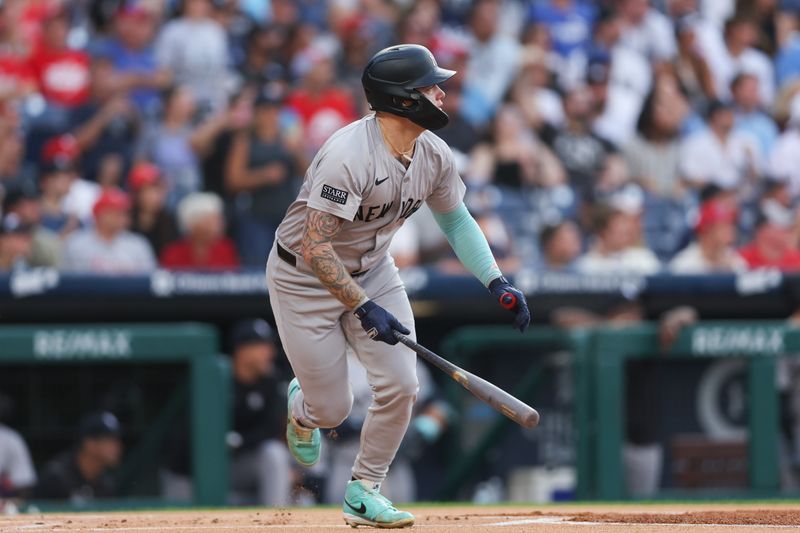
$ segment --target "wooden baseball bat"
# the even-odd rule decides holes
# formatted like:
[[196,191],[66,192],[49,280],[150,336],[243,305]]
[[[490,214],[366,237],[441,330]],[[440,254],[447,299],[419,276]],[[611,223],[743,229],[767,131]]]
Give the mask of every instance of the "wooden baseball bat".
[[395,331],[395,335],[398,340],[411,349],[424,359],[440,369],[476,397],[513,421],[526,428],[532,428],[538,425],[540,417],[536,410],[515,397],[489,382],[457,366],[399,332]]

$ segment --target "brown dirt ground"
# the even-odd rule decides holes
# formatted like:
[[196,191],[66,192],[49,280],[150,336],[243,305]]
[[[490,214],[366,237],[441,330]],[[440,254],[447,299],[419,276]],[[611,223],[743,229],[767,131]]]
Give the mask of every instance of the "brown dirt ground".
[[[618,505],[486,506],[415,506],[408,507],[418,518],[414,529],[432,533],[463,533],[473,531],[490,531],[568,533],[619,533],[725,531],[761,532],[800,531],[800,504],[697,504]],[[140,532],[201,533],[206,531],[235,532],[306,531],[310,533],[351,530],[343,523],[339,509],[292,508],[288,509],[174,511],[22,515],[0,518],[0,532]]]

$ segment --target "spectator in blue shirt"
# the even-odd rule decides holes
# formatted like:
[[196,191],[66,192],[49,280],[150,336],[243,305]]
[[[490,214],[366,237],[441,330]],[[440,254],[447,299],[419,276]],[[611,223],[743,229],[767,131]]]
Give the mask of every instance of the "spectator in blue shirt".
[[731,91],[735,107],[735,119],[734,128],[752,135],[758,141],[762,154],[769,154],[779,134],[777,126],[773,119],[760,109],[759,88],[759,80],[755,75],[747,73],[739,73],[731,83]]
[[156,22],[152,13],[142,6],[135,4],[122,6],[116,15],[114,23],[114,36],[100,47],[99,53],[112,62],[119,75],[120,85],[130,90],[129,95],[136,108],[146,116],[151,116],[160,110],[160,92],[169,85],[171,76],[167,70],[158,68],[154,52],[153,41],[156,29]]
[[528,16],[528,22],[544,24],[549,28],[552,41],[552,49],[565,59],[576,51],[583,53],[591,39],[592,29],[596,14],[594,6],[575,0],[547,0],[543,2],[535,2],[531,5]]
[[800,0],[782,0],[779,6],[778,19],[787,30],[787,36],[777,53],[774,60],[776,81],[779,88],[788,82],[800,76]]

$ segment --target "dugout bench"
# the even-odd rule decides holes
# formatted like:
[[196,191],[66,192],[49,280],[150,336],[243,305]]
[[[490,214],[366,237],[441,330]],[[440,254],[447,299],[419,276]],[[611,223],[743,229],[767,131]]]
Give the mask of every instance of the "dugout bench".
[[[6,326],[0,327],[0,370],[5,364],[47,365],[60,364],[77,365],[106,364],[123,365],[135,363],[161,364],[168,363],[183,363],[189,366],[188,386],[191,430],[194,505],[219,506],[226,504],[228,493],[228,452],[225,439],[229,426],[230,366],[226,358],[219,356],[216,329],[204,325],[191,323],[165,325],[119,324],[95,325],[56,325]],[[134,458],[126,456],[125,461],[147,460],[148,450],[151,456],[157,448],[157,442],[146,436],[133,452]],[[174,404],[164,390],[164,413]],[[171,418],[166,415],[161,425],[168,426]]]

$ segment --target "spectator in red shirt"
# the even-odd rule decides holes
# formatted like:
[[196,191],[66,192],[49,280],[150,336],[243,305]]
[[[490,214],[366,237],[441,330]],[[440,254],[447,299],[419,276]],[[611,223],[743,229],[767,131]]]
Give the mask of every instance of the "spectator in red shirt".
[[747,264],[734,247],[737,237],[738,206],[734,190],[719,190],[701,204],[695,227],[696,240],[687,246],[670,261],[669,270],[674,274],[688,274],[693,275],[702,274],[740,272],[747,269]]
[[743,257],[749,269],[768,268],[774,268],[783,271],[800,271],[800,253],[793,242],[792,227],[792,219],[766,214],[760,214],[756,224],[755,235],[751,242],[739,250],[739,254]]
[[336,75],[331,53],[320,46],[312,46],[308,49],[300,52],[293,62],[293,70],[302,76],[301,86],[290,93],[287,104],[299,114],[305,128],[307,142],[312,152],[316,152],[333,132],[356,119],[355,106],[351,94],[335,85]]
[[36,83],[32,73],[27,63],[27,57],[29,53],[28,41],[24,38],[19,28],[20,10],[22,6],[18,5],[13,9],[6,3],[1,3],[0,8],[0,109],[4,108],[7,103],[28,95],[36,90]]
[[4,2],[14,25],[13,31],[21,41],[32,44],[38,43],[41,38],[44,22],[66,3],[62,0],[18,0]]
[[70,27],[68,12],[62,8],[52,10],[44,20],[42,39],[29,60],[29,64],[38,83],[40,91],[48,103],[67,108],[72,108],[83,104],[88,100],[90,93],[90,58],[86,52],[69,48],[67,41]]
[[225,270],[239,268],[239,261],[233,241],[224,236],[223,201],[214,193],[192,193],[180,201],[177,210],[178,224],[186,238],[168,245],[163,251],[160,258],[161,266],[170,269],[209,270]]
[[0,109],[4,108],[7,102],[16,100],[27,96],[35,91],[36,85],[36,81],[30,68],[24,60],[12,52],[5,51],[0,51]]

